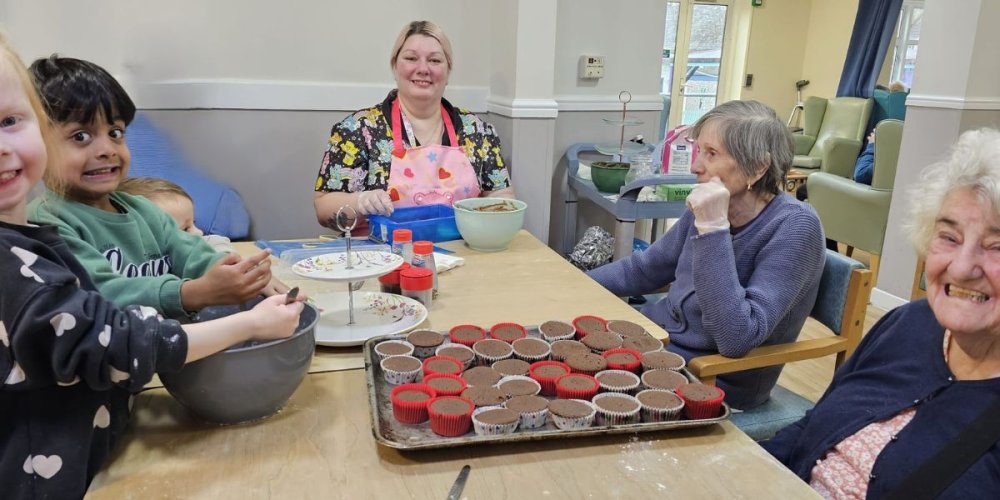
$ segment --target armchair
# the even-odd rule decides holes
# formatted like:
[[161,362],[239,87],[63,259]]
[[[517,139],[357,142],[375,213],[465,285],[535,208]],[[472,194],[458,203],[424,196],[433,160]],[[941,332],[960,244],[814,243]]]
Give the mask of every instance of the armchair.
[[832,172],[842,176],[850,176],[856,159],[860,151],[865,131],[872,109],[872,100],[863,98],[843,97],[828,99],[812,96],[804,103],[804,127],[802,133],[793,135],[795,151],[793,166],[800,169],[821,169],[826,172]]
[[[861,340],[867,307],[873,284],[872,273],[859,262],[828,249],[817,298],[810,316],[830,330],[834,335],[820,338],[800,340],[785,344],[762,346],[752,350],[743,358],[730,358],[720,355],[694,357],[688,364],[688,369],[704,383],[714,385],[717,375],[778,365],[836,354],[835,367],[839,368],[854,351]],[[762,406],[731,416],[732,422],[757,441],[772,437],[779,429],[801,418],[812,405],[809,401],[777,385],[772,391],[770,400]]]
[[875,148],[872,186],[854,182],[850,173],[844,176],[824,171],[811,174],[808,179],[809,199],[820,219],[827,238],[864,251],[871,255],[870,268],[876,277],[886,231],[889,211],[903,129],[903,121],[888,119],[879,123],[875,130]]

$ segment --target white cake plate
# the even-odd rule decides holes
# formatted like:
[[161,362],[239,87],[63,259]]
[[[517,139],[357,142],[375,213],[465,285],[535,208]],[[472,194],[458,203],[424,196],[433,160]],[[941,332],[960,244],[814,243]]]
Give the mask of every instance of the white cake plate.
[[337,347],[362,345],[370,337],[404,333],[416,327],[424,321],[428,314],[427,310],[420,302],[404,296],[377,292],[358,291],[354,293],[354,325],[348,325],[349,311],[347,292],[332,292],[309,295],[322,311],[315,330],[316,344],[324,346],[333,346]]
[[302,277],[321,280],[354,282],[382,276],[399,267],[403,262],[403,257],[389,252],[363,251],[352,251],[352,268],[347,270],[347,252],[334,252],[311,257],[296,262],[292,267],[293,272]]

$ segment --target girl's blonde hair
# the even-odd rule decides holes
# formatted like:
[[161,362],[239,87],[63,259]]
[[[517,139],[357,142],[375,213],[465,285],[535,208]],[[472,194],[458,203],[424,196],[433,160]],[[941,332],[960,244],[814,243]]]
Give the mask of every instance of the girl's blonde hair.
[[123,180],[118,186],[117,191],[126,192],[126,193],[145,197],[149,199],[173,196],[177,196],[185,198],[193,202],[192,197],[180,186],[168,180],[154,177],[130,177]]
[[38,123],[39,128],[47,155],[46,169],[44,175],[44,180],[47,186],[51,179],[58,176],[49,173],[53,171],[52,165],[57,164],[58,150],[54,126],[48,116],[37,92],[35,84],[24,63],[12,48],[4,35],[0,33],[0,70],[10,70],[20,83]]
[[390,59],[390,68],[394,68],[399,54],[404,44],[408,38],[414,35],[421,35],[433,38],[441,44],[446,60],[449,72],[452,70],[453,61],[452,56],[452,49],[450,41],[441,27],[430,21],[413,21],[404,26],[400,32],[392,49]]

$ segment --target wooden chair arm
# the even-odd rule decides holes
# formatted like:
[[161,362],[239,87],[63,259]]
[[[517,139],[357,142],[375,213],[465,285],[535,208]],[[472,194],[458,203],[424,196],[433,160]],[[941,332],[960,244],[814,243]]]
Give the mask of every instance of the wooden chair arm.
[[707,355],[691,359],[687,366],[688,370],[706,384],[714,385],[717,375],[784,364],[791,362],[815,358],[837,353],[843,351],[848,339],[837,336],[831,336],[818,339],[803,340],[787,344],[764,346],[753,349],[745,356],[741,358],[731,358],[720,355]]

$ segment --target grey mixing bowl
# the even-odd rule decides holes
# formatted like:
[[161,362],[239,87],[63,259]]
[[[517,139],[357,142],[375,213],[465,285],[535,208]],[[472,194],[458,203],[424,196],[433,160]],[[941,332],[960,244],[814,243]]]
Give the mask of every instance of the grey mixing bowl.
[[[172,396],[197,417],[212,423],[233,424],[267,417],[280,410],[305,377],[315,350],[314,330],[319,314],[313,306],[305,305],[295,332],[291,337],[272,341],[243,343],[184,366],[179,372],[160,374],[161,381]],[[236,305],[204,308],[198,315],[197,321],[205,321],[230,315],[240,311]],[[261,299],[247,303],[248,309]]]

